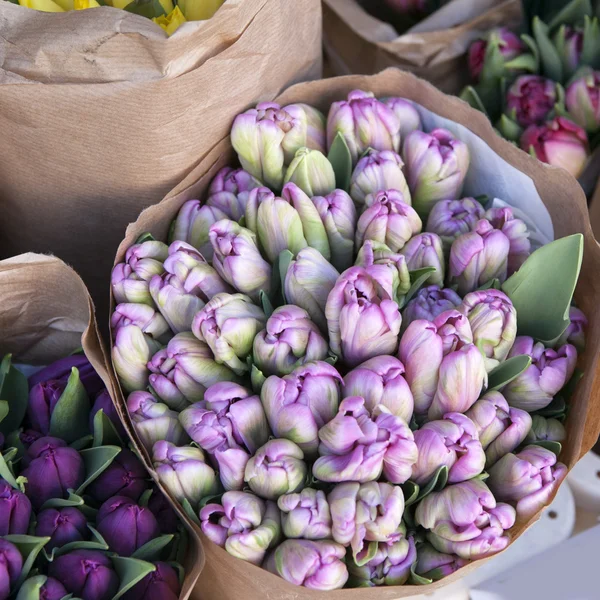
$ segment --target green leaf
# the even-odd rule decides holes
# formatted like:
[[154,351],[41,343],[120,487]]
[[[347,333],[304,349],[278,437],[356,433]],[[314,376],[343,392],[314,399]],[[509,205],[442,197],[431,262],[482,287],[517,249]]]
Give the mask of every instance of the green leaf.
[[2,389],[5,377],[11,368],[12,360],[12,355],[10,354],[5,355],[0,363],[0,392]]
[[327,157],[333,168],[335,175],[336,183],[336,187],[347,192],[349,190],[352,172],[352,157],[345,139],[342,134],[338,132],[331,146]]
[[519,140],[522,134],[523,130],[516,122],[504,114],[500,118],[496,125],[496,127],[503,137],[511,141],[515,142]]
[[147,507],[150,499],[151,498],[154,491],[153,489],[148,489],[143,492],[138,501],[138,505],[143,507]]
[[550,39],[548,26],[537,17],[534,17],[532,24],[533,35],[540,51],[540,60],[543,72],[549,78],[559,82],[563,82],[563,65],[558,51]]
[[0,385],[0,399],[7,404],[7,412],[4,418],[0,419],[0,433],[7,435],[20,427],[27,411],[29,388],[27,379],[21,372],[11,365],[10,359],[10,355],[7,355],[0,366],[0,378],[2,382]]
[[290,265],[294,258],[292,252],[286,249],[281,252],[278,257],[277,263],[277,267],[279,278],[279,287],[284,304],[286,303],[285,292],[285,279]]
[[263,311],[268,319],[272,315],[274,311],[273,306],[267,294],[261,289],[259,293],[259,298]]
[[85,504],[84,499],[80,496],[70,491],[67,499],[59,498],[55,498],[47,500],[41,507],[40,511],[51,508],[81,507]]
[[591,19],[587,16],[584,21],[584,26],[583,45],[581,59],[581,64],[589,66],[596,70],[600,67],[600,26],[597,18]]
[[536,67],[534,73],[539,72],[540,66],[540,54],[539,49],[536,42],[530,35],[526,34],[522,34],[521,39],[525,44],[528,48],[531,54],[534,58]]
[[136,550],[132,556],[134,558],[151,562],[159,560],[161,555],[161,551],[169,544],[173,541],[174,535],[169,533],[168,535],[162,535],[151,540]]
[[495,278],[490,280],[483,285],[478,288],[478,291],[480,291],[492,289],[500,290],[501,289],[501,285],[500,280]]
[[[145,242],[150,241],[157,241],[155,237],[149,232],[145,232],[140,235],[135,242],[135,245],[142,244]],[[132,4],[135,4],[135,2],[131,2],[129,6]],[[127,10],[127,7],[124,9]]]
[[20,438],[20,433],[22,432],[22,428],[11,432],[5,438],[5,442],[4,447],[16,450],[14,461],[20,460],[25,453],[25,448]]
[[487,111],[476,89],[472,86],[466,86],[462,91],[459,97],[473,108],[483,113],[487,116]]
[[0,453],[0,478],[4,479],[11,486],[16,489],[20,489],[20,488],[14,475],[10,463],[10,458],[6,458],[12,454],[13,456],[17,453],[9,451],[4,454]]
[[562,25],[578,25],[586,16],[590,17],[593,13],[592,6],[590,0],[574,0],[567,3],[562,10],[557,13],[548,25],[549,30],[553,31]]
[[373,559],[377,553],[378,547],[378,542],[374,541],[369,541],[371,542],[367,542],[367,551],[364,555],[359,557],[356,552],[352,553],[354,563],[359,567],[364,565]]
[[88,448],[93,445],[94,437],[91,433],[69,444],[70,447],[78,451]]
[[157,569],[154,564],[131,557],[112,556],[113,565],[120,581],[120,586],[117,593],[111,600],[116,600],[124,594],[147,575]]
[[560,418],[566,413],[567,407],[564,398],[560,397],[556,397],[548,406],[533,413],[547,418]]
[[80,380],[78,369],[72,368],[67,385],[56,405],[50,419],[50,426],[49,435],[55,437],[65,440],[68,444],[89,433],[89,423],[90,403],[85,389]]
[[501,363],[490,372],[488,378],[488,386],[487,391],[494,391],[499,390],[508,384],[526,370],[531,364],[531,357],[524,355],[517,355],[506,360],[505,362]]
[[47,560],[51,562],[59,556],[75,550],[91,550],[102,551],[104,552],[109,550],[109,546],[99,532],[95,528],[88,524],[88,527],[92,534],[92,539],[85,541],[79,541],[67,543],[59,548],[53,548],[49,555],[45,550],[44,552]]
[[417,500],[420,501],[434,491],[439,491],[444,488],[448,480],[448,467],[445,465],[441,465],[436,471],[427,484],[420,489]]
[[583,254],[583,234],[575,234],[558,240],[543,246],[530,255],[521,268],[503,284],[502,289],[511,299],[518,315],[518,335],[528,335],[551,347],[569,325],[569,310],[580,272]]
[[434,582],[432,580],[417,574],[415,570],[417,564],[416,562],[411,565],[410,571],[410,575],[409,580],[412,585],[428,585]]
[[483,472],[473,478],[473,480],[476,480],[484,482],[485,481],[489,478],[489,473],[488,473],[484,471]]
[[23,557],[23,567],[20,575],[15,584],[15,589],[19,589],[22,584],[27,578],[39,554],[43,548],[51,538],[49,537],[38,537],[26,535],[8,535],[3,537],[3,539],[15,545]]
[[252,388],[255,392],[259,394],[266,379],[266,378],[262,371],[256,367],[253,363],[250,370],[250,375]]
[[121,448],[117,446],[102,446],[85,449],[81,451],[80,454],[84,462],[86,470],[86,479],[76,491],[76,495],[81,495],[85,488],[101,474],[111,464],[114,459],[120,452]]
[[107,415],[104,412],[102,408],[94,415],[93,424],[93,446],[96,447],[106,445],[124,446],[123,441],[119,435],[114,425]]
[[0,422],[7,416],[9,411],[9,407],[8,402],[4,400],[0,400]]
[[27,579],[21,586],[16,597],[16,600],[40,600],[40,590],[47,580],[47,575],[37,575]]
[[557,396],[561,398],[566,402],[570,400],[575,391],[577,385],[579,381],[583,378],[584,372],[580,369],[576,368],[572,376],[559,392]]
[[408,303],[426,282],[429,278],[431,273],[435,272],[435,267],[425,267],[409,273],[410,277],[411,285],[400,306],[400,309]]
[[187,516],[197,525],[200,526],[200,521],[196,513],[187,498],[183,498],[181,502],[182,507]]
[[405,507],[412,505],[417,500],[420,490],[419,485],[410,480],[409,480],[401,486],[402,488],[405,501]]
[[546,449],[554,453],[558,457],[562,449],[562,445],[560,442],[554,441],[540,440],[532,444]]

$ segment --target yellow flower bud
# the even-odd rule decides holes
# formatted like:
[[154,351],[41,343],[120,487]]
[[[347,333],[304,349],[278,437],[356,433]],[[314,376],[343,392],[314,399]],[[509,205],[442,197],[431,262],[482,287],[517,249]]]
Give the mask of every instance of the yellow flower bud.
[[111,6],[119,9],[123,9],[133,1],[131,0],[112,0],[112,2],[110,2]]
[[52,0],[19,0],[19,5],[36,10],[46,12],[64,12],[63,8],[62,8]]
[[82,10],[92,8],[100,7],[100,4],[95,0],[74,0],[74,9],[77,10]]
[[177,5],[168,15],[164,15],[151,19],[157,24],[170,36],[187,20]]
[[178,3],[183,13],[188,21],[206,20],[212,17],[224,2],[224,0],[179,0]]
[[53,0],[56,4],[60,6],[64,11],[67,11],[74,10],[74,0]]
[[174,11],[174,5],[172,0],[159,0],[159,1],[165,12],[167,16]]

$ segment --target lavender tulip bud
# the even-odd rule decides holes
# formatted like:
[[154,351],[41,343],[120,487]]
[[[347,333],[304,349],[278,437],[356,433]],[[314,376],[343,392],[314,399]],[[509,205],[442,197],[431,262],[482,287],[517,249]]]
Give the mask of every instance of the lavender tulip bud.
[[311,197],[325,195],[333,192],[336,186],[335,174],[331,164],[323,153],[317,150],[311,150],[307,148],[300,148],[296,153],[294,158],[288,167],[285,174],[284,181],[285,184],[291,182],[298,186],[304,193]]
[[517,454],[509,453],[502,457],[490,470],[489,487],[498,499],[515,505],[518,516],[523,519],[530,519],[545,506],[549,504],[556,491],[568,473],[568,469],[564,464],[557,462],[557,457],[553,452],[539,446],[532,445],[527,447]]
[[466,416],[459,413],[446,413],[442,420],[430,421],[414,432],[414,437],[418,450],[418,459],[412,470],[411,480],[421,486],[427,483],[442,464],[449,468],[449,483],[456,483],[470,479],[480,474],[483,470],[486,458],[474,423]]
[[427,222],[426,231],[434,233],[438,235],[442,241],[444,252],[448,253],[453,242],[462,234],[469,233],[484,216],[485,212],[483,207],[478,201],[470,197],[457,200],[442,200],[433,205],[428,217]]
[[345,550],[343,546],[327,540],[316,541],[297,539],[299,540],[286,540],[275,549],[267,558],[263,566],[267,570],[281,577],[292,584],[321,591],[328,591],[343,588],[348,579],[348,571],[344,562]]
[[280,496],[298,491],[303,487],[307,470],[302,450],[292,441],[285,439],[274,439],[269,441],[259,449],[254,456],[250,458],[246,466],[244,479],[252,491],[259,496],[268,500],[275,500]]
[[189,439],[179,422],[178,413],[172,410],[165,404],[160,403],[152,394],[142,391],[137,391],[130,394],[127,400],[127,407],[135,430],[147,451],[151,452],[155,442],[162,440],[170,441],[175,444],[185,444]]
[[109,419],[122,439],[126,439],[127,435],[125,429],[110,395],[107,389],[103,389],[96,397],[89,416],[89,428],[91,432],[93,432],[95,415],[101,410]]
[[158,397],[173,410],[180,411],[192,403],[203,400],[206,389],[218,381],[236,381],[237,377],[229,368],[216,362],[211,350],[205,342],[200,341],[190,332],[178,334],[172,338],[167,347],[157,352],[147,366],[152,373],[149,377],[150,385]]
[[283,378],[272,376],[265,381],[261,391],[261,400],[270,425],[276,437],[288,439],[296,443],[309,459],[315,456],[319,445],[318,431],[337,414],[340,388],[342,378],[334,367],[325,362],[317,361],[300,366],[291,373]]
[[408,184],[413,196],[413,206],[422,218],[426,218],[437,201],[448,199],[459,198],[462,191],[464,180],[470,165],[470,154],[468,146],[448,131],[440,128],[427,133],[420,131],[413,131],[405,140],[403,154],[408,175]]
[[152,307],[142,304],[134,304],[128,303],[117,305],[114,312],[111,317],[111,328],[115,337],[121,327],[136,326],[143,333],[153,340],[161,343],[165,343],[172,337],[172,333],[166,320]]
[[104,553],[99,551],[82,549],[73,551],[58,557],[49,565],[49,572],[50,576],[61,582],[69,593],[88,600],[110,600],[116,594],[119,587],[119,577],[113,568],[111,559]]
[[506,359],[516,339],[517,327],[517,313],[509,297],[501,291],[493,289],[468,293],[458,309],[468,318],[473,334],[473,342],[484,355],[484,362],[488,373]]
[[275,503],[270,501],[265,501],[250,493],[238,491],[229,491],[222,495],[221,504],[208,504],[200,510],[201,527],[204,533],[210,540],[226,549],[228,553],[235,557],[260,566],[268,549],[276,546],[281,536],[280,512]]
[[556,350],[547,348],[541,343],[535,343],[532,338],[525,336],[518,336],[509,354],[509,358],[518,355],[526,355],[531,357],[532,363],[527,369],[508,384],[503,390],[504,395],[511,406],[531,412],[544,408],[550,404],[554,397],[569,380],[573,374],[577,360],[577,352],[574,346],[567,344],[561,346]]
[[[16,600],[29,600],[30,598],[44,600],[60,600],[69,595],[63,585],[57,580],[51,577],[44,575],[38,575],[30,577],[22,583],[16,596]],[[3,597],[0,591],[0,598],[5,598]]]
[[458,285],[458,294],[464,295],[476,289],[493,279],[498,279],[501,283],[507,279],[507,264],[510,247],[510,241],[502,231],[493,228],[492,224],[486,220],[480,220],[472,232],[459,236],[453,243],[450,251],[449,270],[450,282]]
[[44,382],[51,380],[56,380],[62,383],[66,384],[72,373],[72,369],[76,368],[79,373],[80,380],[86,391],[89,396],[93,397],[105,389],[104,383],[92,365],[84,354],[74,354],[58,360],[47,367],[40,370],[35,373],[28,378],[29,388],[31,389],[38,384]]
[[358,206],[364,206],[367,196],[374,195],[381,191],[394,190],[406,205],[411,205],[411,194],[403,170],[404,163],[399,155],[392,151],[382,151],[370,150],[364,157],[359,160],[351,176],[350,189],[350,195]]
[[303,248],[291,263],[285,276],[284,287],[285,296],[288,303],[296,305],[306,310],[312,319],[323,332],[327,332],[327,321],[325,315],[325,310],[328,296],[336,283],[340,273],[314,248]]
[[487,383],[487,374],[481,353],[475,345],[468,344],[444,357],[439,368],[439,377],[435,394],[428,412],[429,420],[439,419],[448,412],[457,412],[464,413],[477,401],[483,388]]
[[50,541],[45,546],[49,551],[55,548],[59,548],[68,543],[83,541],[89,539],[91,533],[87,526],[87,519],[79,509],[72,507],[67,507],[59,509],[50,508],[42,511],[37,515],[37,521],[35,531],[35,535],[39,537],[51,537]]
[[245,212],[249,192],[253,189],[261,186],[260,181],[242,169],[234,169],[230,167],[224,167],[217,174],[210,184],[206,205],[214,207],[220,210],[225,214],[227,218],[237,222],[241,219]]
[[217,493],[219,487],[214,470],[206,464],[204,454],[199,448],[191,447],[178,447],[168,441],[159,441],[154,444],[152,460],[159,480],[179,502],[187,499],[193,508],[203,498]]
[[170,241],[183,241],[195,248],[204,256],[207,261],[211,261],[213,256],[213,250],[209,238],[209,230],[214,223],[227,218],[227,214],[217,207],[204,204],[199,200],[188,200],[181,208],[172,226],[172,231],[170,235]]
[[67,446],[65,441],[53,437],[43,437],[34,442],[28,450],[24,458],[25,468],[20,475],[28,479],[24,490],[36,512],[49,499],[66,497],[69,489],[76,489],[83,483],[85,476],[85,467],[82,458],[76,450]]
[[305,147],[325,152],[325,120],[323,115],[311,106],[304,104],[296,104],[283,107],[274,103],[264,102],[258,104],[255,109],[250,109],[235,118],[231,131],[231,141],[243,168],[266,185],[274,189],[280,189],[283,179],[284,167],[290,164],[298,149]]
[[352,265],[354,250],[354,235],[356,227],[357,217],[356,209],[351,198],[345,191],[337,189],[325,196],[316,196],[311,199],[323,222],[328,239],[331,255],[331,262],[337,270],[342,271],[348,268]]
[[478,432],[480,441],[486,454],[486,465],[487,469],[506,453],[511,452],[524,441],[532,425],[532,420],[529,414],[522,410],[510,407],[502,394],[496,391],[489,391],[464,414],[473,421]]
[[331,531],[332,521],[327,497],[323,491],[305,487],[300,493],[287,494],[279,497],[277,504],[281,512],[282,527],[285,537],[315,540],[331,538]]
[[344,384],[342,390],[342,397],[360,396],[364,398],[366,408],[371,414],[377,405],[383,405],[394,415],[398,416],[406,422],[410,421],[413,414],[414,402],[410,388],[404,377],[405,369],[401,361],[391,356],[381,355],[368,360],[349,372],[344,378]]
[[317,326],[311,321],[308,313],[303,309],[294,305],[286,305],[277,308],[267,321],[266,328],[255,337],[253,345],[253,362],[266,376],[273,375],[286,375],[290,373],[296,368],[308,362],[323,360],[328,356],[328,344],[321,334]]
[[146,576],[123,595],[123,600],[178,600],[180,594],[181,588],[177,572],[174,567],[164,562],[155,562],[156,570]]
[[445,554],[437,551],[434,547],[429,544],[420,544],[417,550],[417,563],[415,568],[415,572],[423,577],[437,581],[446,577],[461,568],[470,562],[452,554]]
[[398,153],[400,142],[400,122],[392,109],[385,104],[374,98],[374,94],[357,90],[348,93],[347,101],[334,102],[331,106],[327,121],[327,144],[330,148],[338,132],[343,136],[349,149],[354,165],[358,160],[359,156],[369,148],[381,151],[390,150]]
[[29,422],[34,429],[44,435],[48,434],[50,427],[50,419],[55,408],[66,387],[66,382],[62,382],[58,380],[49,380],[37,384],[30,389],[27,407],[27,414]]
[[418,130],[422,130],[422,123],[419,113],[413,104],[409,101],[403,98],[395,97],[381,99],[385,104],[392,109],[400,123],[400,128],[401,144],[403,145],[408,135],[413,131]]
[[11,535],[22,535],[27,533],[31,514],[31,503],[25,494],[15,489],[4,480],[0,478],[0,536]]
[[434,492],[422,500],[417,506],[415,514],[415,522],[430,531],[426,537],[436,550],[443,553],[456,554],[461,558],[475,560],[495,554],[507,547],[511,539],[503,533],[514,525],[516,517],[515,511],[510,505],[497,502],[487,485],[478,479],[473,479],[468,481],[451,485],[439,492]]
[[433,322],[437,329],[437,333],[442,342],[443,352],[445,356],[462,348],[473,343],[473,335],[470,323],[466,317],[456,310],[449,310],[437,316]]
[[552,418],[546,418],[539,415],[534,415],[531,417],[532,421],[531,429],[524,440],[525,444],[533,444],[540,441],[546,441],[563,442],[566,438],[566,431],[564,426],[559,420]]
[[444,312],[455,309],[461,304],[462,300],[455,291],[449,288],[441,288],[436,285],[429,285],[421,289],[411,301],[407,304],[402,313],[403,319],[403,327],[407,327],[411,323],[416,320],[423,320],[432,321],[439,315]]
[[567,110],[575,122],[590,133],[596,133],[600,127],[600,72],[597,71],[585,70],[582,75],[573,81],[567,88],[565,98],[565,102]]
[[510,245],[508,257],[507,271],[508,277],[519,269],[531,253],[531,243],[529,239],[530,234],[524,221],[514,217],[512,209],[508,207],[502,208],[492,208],[485,212],[485,218],[497,229],[503,232],[508,239]]
[[374,265],[368,268],[352,267],[340,276],[328,297],[325,312],[327,320],[331,350],[349,367],[355,366],[368,359],[381,354],[392,354],[396,351],[401,322],[401,317],[398,305],[395,300],[394,279],[392,272],[384,265]]
[[582,352],[585,348],[585,331],[588,325],[588,321],[584,313],[579,309],[571,305],[569,314],[570,324],[557,342],[557,345],[561,346],[568,343],[574,346],[578,352]]
[[268,294],[270,293],[272,272],[271,265],[262,258],[258,248],[256,235],[251,231],[230,220],[221,220],[212,226],[209,233],[209,238],[214,250],[213,265],[220,276],[237,290],[250,296],[254,301],[258,301],[261,290]]
[[434,267],[435,269],[429,276],[426,282],[430,284],[443,285],[445,276],[445,263],[441,239],[436,234],[430,233],[422,233],[413,237],[401,250],[401,254],[405,256],[409,271],[413,271],[428,267]]
[[10,596],[11,589],[16,583],[21,573],[23,566],[23,559],[17,547],[4,539],[0,539],[0,597],[4,600]]
[[344,545],[350,545],[355,563],[362,567],[359,555],[365,558],[369,545],[377,549],[377,542],[396,542],[401,538],[400,528],[404,507],[404,496],[401,488],[390,484],[373,482],[365,483],[348,482],[336,485],[328,496],[332,520],[332,536],[335,541]]
[[254,338],[259,331],[263,329],[266,323],[266,317],[262,309],[252,303],[250,298],[242,294],[216,294],[195,317],[192,324],[192,331],[199,340],[206,342],[213,352],[217,364],[225,364],[238,375],[243,375],[248,369],[246,358],[250,355]]

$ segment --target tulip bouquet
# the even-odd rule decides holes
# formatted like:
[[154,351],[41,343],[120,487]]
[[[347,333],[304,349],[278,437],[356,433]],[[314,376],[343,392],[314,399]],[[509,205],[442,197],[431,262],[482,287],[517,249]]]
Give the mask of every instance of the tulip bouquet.
[[461,196],[475,160],[467,143],[446,129],[427,130],[418,106],[401,98],[381,98],[355,89],[345,101],[332,103],[327,118],[311,105],[262,103],[236,117],[230,140],[242,167],[225,167],[215,175],[205,199],[185,202],[171,226],[168,244],[143,234],[113,269],[112,362],[127,397],[128,413],[161,481],[207,538],[235,557],[263,567],[294,584],[316,589],[431,583],[474,561],[501,551],[509,544],[514,523],[529,519],[548,503],[568,471],[557,459],[565,433],[563,425],[571,390],[577,380],[576,361],[584,343],[585,315],[570,304],[581,264],[581,235],[575,235],[540,246],[534,223],[503,201]]
[[148,599],[177,600],[184,571],[179,563],[185,551],[185,541],[176,515],[161,492],[152,486],[144,467],[135,454],[124,446],[126,434],[103,382],[83,355],[69,356],[33,374],[28,380],[13,366],[9,354],[0,365],[0,463],[0,600],[15,598],[22,600],[57,600],[74,597],[84,600]]
[[506,28],[496,28],[470,46],[468,57],[469,68],[473,84],[463,91],[462,97],[475,107],[487,113],[502,136],[516,144],[542,161],[565,169],[576,177],[580,177],[588,163],[590,153],[597,145],[597,135],[600,130],[600,69],[600,26],[590,0],[572,0],[546,24],[537,15],[533,19],[531,29],[533,35],[520,35]]

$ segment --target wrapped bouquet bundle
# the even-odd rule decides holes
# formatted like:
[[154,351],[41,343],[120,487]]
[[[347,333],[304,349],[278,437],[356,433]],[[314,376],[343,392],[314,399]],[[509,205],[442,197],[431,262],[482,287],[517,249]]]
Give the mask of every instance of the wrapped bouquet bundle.
[[[270,100],[292,83],[321,75],[321,13],[319,0],[305,0],[290,10],[289,0],[226,0],[211,19],[184,23],[170,38],[160,26],[143,16],[109,6],[58,13],[41,12],[0,0],[1,67],[0,72],[0,170],[3,217],[0,226],[0,258],[28,251],[52,252],[74,266],[88,285],[100,313],[107,313],[106,292],[112,257],[126,227],[147,206],[158,201],[197,165],[210,149],[205,141],[226,138],[232,117],[257,100],[257,88],[262,100]],[[160,3],[138,2],[143,8]]]
[[575,180],[524,155],[495,135],[484,116],[407,73],[391,69],[375,77],[348,77],[294,86],[273,103],[261,103],[234,119],[229,139],[219,142],[204,162],[163,202],[144,211],[127,232],[113,269],[112,360],[128,414],[147,464],[203,540],[207,559],[201,578],[203,598],[260,597],[266,588],[284,597],[313,598],[344,587],[374,587],[364,598],[397,598],[418,595],[453,579],[508,546],[539,516],[579,457],[595,443],[600,427],[594,384],[599,350],[596,273],[600,251],[592,235],[583,195]]
[[102,367],[103,376],[108,380],[91,313],[89,296],[79,276],[58,259],[31,254],[0,262],[3,310],[1,315],[0,410],[0,599],[53,600],[74,596],[83,600],[149,599],[182,600],[190,596],[201,567],[198,542],[187,543],[188,534],[163,495],[152,483],[143,464],[129,448],[127,435],[103,380],[79,348],[83,342]]
[[462,64],[470,43],[486,31],[497,26],[518,26],[521,18],[521,0],[503,0],[499,2],[484,0],[323,0],[324,46],[331,70],[338,75],[357,73],[372,74],[391,66],[397,66],[427,79],[445,92],[456,93],[467,83]]

